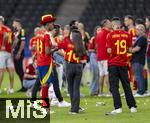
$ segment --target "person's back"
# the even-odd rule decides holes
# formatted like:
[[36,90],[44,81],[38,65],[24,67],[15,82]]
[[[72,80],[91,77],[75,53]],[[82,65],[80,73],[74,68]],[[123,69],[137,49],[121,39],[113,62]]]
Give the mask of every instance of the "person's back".
[[125,95],[125,97],[127,104],[130,109],[131,113],[137,112],[135,99],[134,98],[131,89],[128,74],[128,69],[127,64],[128,66],[127,52],[132,51],[132,42],[131,38],[129,34],[123,30],[121,30],[121,22],[119,18],[118,17],[112,19],[112,27],[114,31],[113,31],[108,35],[107,40],[107,52],[108,52],[110,56],[108,62],[109,68],[108,66],[109,74],[110,90],[113,96],[114,106],[114,110],[107,114],[107,115],[110,114],[122,113],[122,105],[121,98],[119,92],[119,81],[122,84]]
[[127,54],[128,48],[132,46],[132,43],[131,38],[128,33],[123,30],[119,29],[121,30],[116,30],[110,33],[107,38],[108,40],[107,45],[108,49],[110,46],[108,45],[111,45],[112,49],[112,53],[109,58],[108,61],[109,66],[115,65],[118,66],[127,66],[128,58],[127,59]]
[[37,42],[37,63],[39,66],[50,65],[51,60],[52,58],[52,54],[48,54],[48,56],[45,52],[45,50],[46,46],[50,46],[51,45],[49,41],[50,39],[49,35],[45,33],[45,34],[37,36],[36,38]]
[[103,29],[98,33],[96,38],[97,46],[97,59],[98,61],[103,60],[107,60],[108,59],[108,55],[106,47],[106,39],[107,35],[111,32],[107,29],[105,28],[101,28]]

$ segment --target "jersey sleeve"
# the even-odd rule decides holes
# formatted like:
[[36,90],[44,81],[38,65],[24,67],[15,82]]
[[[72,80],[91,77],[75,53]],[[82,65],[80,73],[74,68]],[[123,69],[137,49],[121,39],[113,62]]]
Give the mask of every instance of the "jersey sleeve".
[[108,34],[106,40],[106,48],[112,48],[112,45],[111,34]]
[[44,34],[44,40],[46,48],[47,47],[51,47],[53,45],[49,42],[51,42],[50,37],[47,33],[45,36]]
[[58,48],[60,49],[64,49],[64,51],[67,47],[67,43],[66,39],[62,41],[63,42],[58,43]]
[[92,37],[89,42],[88,49],[95,49],[95,39],[96,38]]
[[128,48],[132,47],[132,36],[130,35],[128,35]]
[[21,41],[25,41],[26,40],[26,36],[25,31],[23,28],[21,31]]

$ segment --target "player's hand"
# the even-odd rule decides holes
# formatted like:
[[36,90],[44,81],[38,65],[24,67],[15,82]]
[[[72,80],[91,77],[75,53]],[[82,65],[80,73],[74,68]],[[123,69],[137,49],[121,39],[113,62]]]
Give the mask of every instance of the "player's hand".
[[3,45],[1,49],[3,51],[5,51],[6,49]]

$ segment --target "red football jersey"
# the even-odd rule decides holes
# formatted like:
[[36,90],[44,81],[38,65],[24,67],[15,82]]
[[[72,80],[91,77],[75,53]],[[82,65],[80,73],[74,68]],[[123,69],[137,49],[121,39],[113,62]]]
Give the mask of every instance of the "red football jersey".
[[[26,66],[25,73],[28,74],[32,75],[36,75],[36,68],[32,65],[34,64],[28,64],[30,65]],[[27,79],[29,78],[24,78]]]
[[130,28],[128,31],[129,35],[130,34],[132,41],[132,46],[137,38],[136,29],[134,28]]
[[108,55],[106,45],[106,40],[107,42],[106,38],[107,36],[110,32],[108,29],[102,28],[100,32],[98,33],[96,37],[97,51],[97,60],[99,61],[104,60],[108,60]]
[[114,30],[116,31],[112,31],[109,35],[108,33],[107,40],[107,45],[106,43],[107,48],[111,48],[112,49],[112,53],[109,55],[108,64],[110,66],[127,66],[128,64],[128,59],[127,54],[128,48],[132,47],[132,41],[131,37],[126,31],[122,30]]
[[51,61],[53,64],[53,61],[52,54],[47,54],[49,55],[46,54],[45,49],[47,47],[52,48],[51,38],[49,34],[45,33],[45,35],[44,33],[42,37],[42,35],[38,36],[37,36],[36,40],[37,39],[36,43],[37,41],[37,65],[40,66],[50,65]]
[[[13,36],[13,34],[10,28],[6,26],[2,26],[2,28],[0,30],[0,51],[2,48],[2,44],[4,46],[6,51],[10,53],[11,53],[11,48]],[[4,35],[7,35],[7,39],[5,41],[4,39]]]
[[74,52],[74,45],[67,36],[63,41],[58,44],[58,48],[60,49],[64,49],[65,53],[64,59],[68,62],[79,63],[80,63],[80,60],[85,60],[86,58],[86,56],[84,56],[79,59],[79,56],[78,58]]
[[89,51],[90,49],[95,50],[96,50],[96,40],[94,36],[90,39],[88,47]]
[[33,56],[36,52],[36,49],[32,49],[32,47],[36,47],[37,45],[37,38],[39,37],[35,36],[31,38],[30,41],[29,48],[31,51],[31,52]]

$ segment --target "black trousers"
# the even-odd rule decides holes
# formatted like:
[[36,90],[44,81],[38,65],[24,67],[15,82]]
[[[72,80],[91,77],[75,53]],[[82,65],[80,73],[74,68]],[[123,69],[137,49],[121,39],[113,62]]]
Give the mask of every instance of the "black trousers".
[[[62,98],[61,92],[59,86],[58,75],[56,69],[56,67],[53,68],[54,75],[54,79],[53,86],[55,94],[59,102],[63,101],[63,96]],[[39,78],[37,78],[33,88],[32,91],[32,99],[35,100],[37,96],[37,92],[40,88],[41,87],[41,83]]]
[[32,99],[36,99],[38,90],[40,90],[41,86],[40,80],[41,79],[37,78],[32,90]]
[[78,114],[80,102],[80,86],[82,74],[83,68],[83,64],[82,64],[66,63],[66,74],[68,85],[69,92],[71,101],[71,112],[77,112]]
[[23,87],[23,78],[24,74],[23,67],[23,57],[22,57],[18,60],[17,61],[14,57],[14,64],[16,72],[19,77],[21,84],[22,89]]
[[132,93],[129,80],[128,75],[128,68],[124,66],[125,67],[117,66],[110,66],[112,67],[108,67],[109,73],[109,74],[110,90],[113,96],[113,100],[115,109],[121,108],[122,107],[121,96],[120,98],[119,87],[119,80],[121,80],[121,84],[122,84],[125,95],[126,101],[129,108],[134,107],[136,107],[136,103]]
[[63,101],[63,96],[62,98],[61,92],[59,86],[58,73],[57,75],[56,67],[53,68],[54,75],[54,79],[53,86],[55,94],[59,102]]

